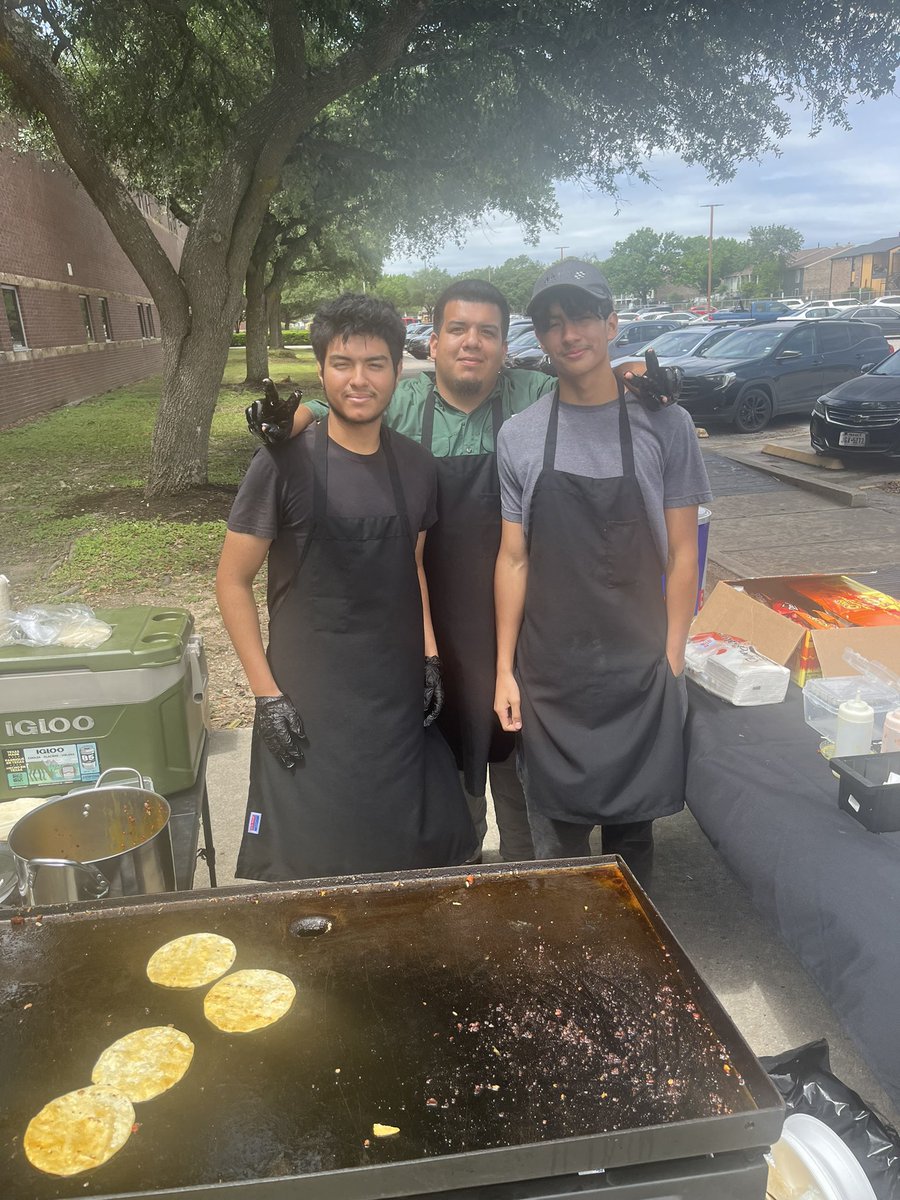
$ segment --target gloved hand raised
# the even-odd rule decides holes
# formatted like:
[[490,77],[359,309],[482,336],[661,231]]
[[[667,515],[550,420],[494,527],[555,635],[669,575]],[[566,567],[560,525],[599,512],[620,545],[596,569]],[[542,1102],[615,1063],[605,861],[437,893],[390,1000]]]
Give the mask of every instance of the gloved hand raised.
[[676,403],[681,389],[683,373],[679,367],[662,367],[655,352],[651,348],[645,353],[646,373],[640,374],[630,371],[625,373],[624,379],[625,387],[650,408],[659,408]]
[[305,736],[302,719],[290,700],[283,695],[256,698],[256,719],[259,732],[266,746],[285,768],[291,768],[303,761],[304,755],[299,743]]
[[271,379],[267,378],[263,380],[264,396],[246,407],[245,415],[250,432],[268,446],[274,446],[289,440],[292,434],[293,418],[302,397],[301,391],[297,388],[285,399],[281,398],[275,385]]
[[424,726],[428,727],[439,715],[444,703],[444,691],[442,679],[442,664],[439,656],[429,656],[425,658]]

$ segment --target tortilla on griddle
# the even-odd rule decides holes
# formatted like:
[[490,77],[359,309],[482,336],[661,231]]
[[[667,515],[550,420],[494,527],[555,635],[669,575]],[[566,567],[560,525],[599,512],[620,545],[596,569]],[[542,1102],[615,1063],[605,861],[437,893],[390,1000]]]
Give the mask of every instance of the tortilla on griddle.
[[224,975],[236,959],[236,947],[231,940],[219,935],[207,933],[197,933],[183,936],[166,943],[154,952],[147,965],[147,975],[152,982],[164,987],[176,989],[187,989],[204,986]]
[[156,1026],[137,1030],[123,1036],[103,1051],[93,1069],[91,1081],[95,1084],[105,1084],[124,1094],[133,1103],[147,1101],[163,1093],[180,1081],[190,1065],[194,1051],[194,1044],[186,1034],[169,1026]]
[[23,1139],[23,1148],[28,1159],[39,1171],[60,1176],[71,1176],[97,1167],[107,1162],[124,1146],[131,1134],[134,1121],[134,1109],[127,1096],[106,1085],[94,1085],[66,1094],[51,1101],[30,1121]]
[[204,998],[204,1014],[213,1025],[224,1032],[235,1033],[251,1032],[273,1024],[288,1012],[296,994],[295,984],[285,975],[275,971],[260,969],[248,969],[235,972],[212,986]]

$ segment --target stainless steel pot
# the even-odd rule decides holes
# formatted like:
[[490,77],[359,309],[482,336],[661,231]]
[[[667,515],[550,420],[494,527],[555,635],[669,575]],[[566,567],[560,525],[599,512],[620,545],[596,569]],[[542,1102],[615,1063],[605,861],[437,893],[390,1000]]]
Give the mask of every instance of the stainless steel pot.
[[[142,775],[130,769],[114,768],[103,773],[95,786],[77,789],[21,818],[9,832],[8,844],[15,860],[19,894],[28,905],[46,905],[177,890],[170,827],[170,807],[165,798],[145,787]],[[110,775],[124,772],[133,779],[104,782]]]

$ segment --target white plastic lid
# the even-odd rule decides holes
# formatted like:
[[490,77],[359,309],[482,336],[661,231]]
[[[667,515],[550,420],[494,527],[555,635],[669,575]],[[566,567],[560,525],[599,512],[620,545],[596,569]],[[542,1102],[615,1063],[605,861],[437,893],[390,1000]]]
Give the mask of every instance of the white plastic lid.
[[803,1114],[793,1114],[785,1120],[782,1138],[804,1162],[813,1177],[824,1200],[876,1200],[876,1195],[863,1169],[851,1151],[834,1131],[816,1118]]
[[838,709],[839,720],[850,723],[865,724],[874,720],[874,711],[872,707],[858,695],[854,698],[844,701]]

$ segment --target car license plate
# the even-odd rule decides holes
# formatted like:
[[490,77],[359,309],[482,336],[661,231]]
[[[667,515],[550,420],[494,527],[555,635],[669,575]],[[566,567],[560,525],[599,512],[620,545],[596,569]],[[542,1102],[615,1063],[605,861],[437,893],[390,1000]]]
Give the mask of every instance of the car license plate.
[[840,433],[839,438],[839,445],[845,447],[866,447],[868,440],[868,434],[864,431],[845,431]]

